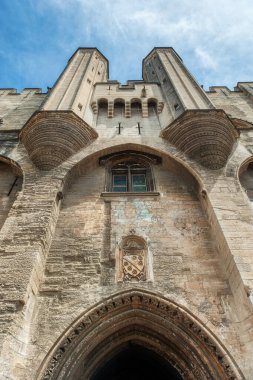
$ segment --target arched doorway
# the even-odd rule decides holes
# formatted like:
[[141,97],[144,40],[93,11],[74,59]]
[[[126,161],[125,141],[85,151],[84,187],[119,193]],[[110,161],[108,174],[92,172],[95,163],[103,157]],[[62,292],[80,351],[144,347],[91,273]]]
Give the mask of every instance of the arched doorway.
[[[244,379],[229,354],[218,340],[202,323],[182,307],[175,303],[157,295],[143,290],[130,290],[112,296],[100,303],[80,317],[59,340],[58,344],[49,353],[41,367],[38,379],[49,380],[63,379],[78,380],[125,379],[120,375],[125,371],[130,371],[131,376],[141,373],[153,374],[159,369],[160,379],[191,380],[201,379],[224,380]],[[127,377],[133,380],[134,377]],[[143,378],[138,376],[138,380]]]
[[121,351],[117,353],[104,364],[97,368],[93,376],[91,376],[91,380],[103,380],[107,379],[114,380],[152,380],[159,376],[159,380],[182,380],[182,378],[178,371],[163,358],[154,352],[137,344],[129,342]]

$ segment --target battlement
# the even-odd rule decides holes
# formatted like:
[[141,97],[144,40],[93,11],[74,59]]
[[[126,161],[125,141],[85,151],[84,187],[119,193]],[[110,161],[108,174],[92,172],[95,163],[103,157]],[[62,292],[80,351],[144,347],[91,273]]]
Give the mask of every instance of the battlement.
[[41,88],[24,88],[21,92],[17,92],[17,89],[15,88],[0,88],[0,96],[7,95],[25,95],[29,93],[30,94],[46,94],[44,93],[43,93]]

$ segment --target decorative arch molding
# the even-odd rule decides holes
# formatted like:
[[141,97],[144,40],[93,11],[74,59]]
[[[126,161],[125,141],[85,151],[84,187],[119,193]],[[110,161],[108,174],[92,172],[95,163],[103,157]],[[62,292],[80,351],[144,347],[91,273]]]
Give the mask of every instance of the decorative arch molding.
[[243,159],[245,160],[241,162],[238,164],[238,177],[240,177],[240,176],[243,172],[247,170],[248,166],[252,163],[253,163],[253,157],[251,154],[247,159]]
[[151,97],[152,98],[148,98],[147,101],[148,105],[149,103],[153,103],[157,105],[158,105],[158,101],[157,98]]
[[157,164],[162,162],[160,161],[162,161],[160,157],[156,155],[143,152],[127,150],[122,150],[122,151],[106,155],[102,157],[100,157],[99,162],[100,164],[105,165],[113,166],[116,163],[120,162],[131,157],[135,159],[141,160],[144,164],[150,163],[151,164]]
[[120,350],[129,342],[143,346],[159,354],[173,366],[180,373],[184,380],[188,379],[233,380],[244,379],[243,375],[228,352],[221,343],[203,323],[182,306],[157,294],[138,289],[132,289],[111,296],[103,300],[80,316],[61,337],[46,357],[40,368],[36,379],[41,380],[79,379],[79,373],[84,378],[89,379],[99,365],[102,365]]
[[118,104],[125,106],[125,102],[124,98],[117,98],[113,99],[113,102],[114,106]]
[[131,105],[136,103],[137,104],[141,106],[142,102],[140,98],[139,98],[133,97],[135,98],[131,98],[130,103]]
[[97,101],[98,106],[102,104],[104,104],[108,106],[108,99],[103,97],[104,98],[99,98]]
[[23,177],[23,172],[20,165],[15,161],[8,157],[1,155],[0,156],[0,162],[2,162],[10,166],[12,170],[13,174],[19,177]]
[[124,184],[126,188],[121,191],[132,192],[136,192],[132,183],[132,175],[140,173],[145,179],[144,187],[145,185],[146,189],[142,190],[142,192],[148,192],[155,191],[155,186],[154,177],[152,171],[152,165],[156,165],[162,162],[161,157],[141,152],[131,151],[122,151],[118,153],[113,153],[99,158],[99,164],[105,166],[106,172],[106,176],[105,191],[108,192],[115,191],[113,184],[113,179],[115,175],[123,175],[126,183]]
[[125,151],[133,151],[144,155],[149,154],[158,157],[163,160],[163,165],[179,175],[183,175],[188,181],[192,181],[197,190],[204,188],[204,185],[200,175],[195,168],[179,156],[171,154],[170,152],[152,145],[139,144],[130,142],[128,143],[111,145],[113,144],[111,143],[97,150],[95,144],[90,148],[94,151],[85,152],[86,156],[79,157],[75,162],[72,158],[71,162],[67,161],[60,167],[61,172],[65,171],[64,183],[68,186],[72,179],[77,177],[85,171],[88,163],[97,160],[99,161],[106,156],[117,155]]
[[226,177],[233,177],[237,179],[239,182],[239,178],[242,173],[246,170],[250,162],[253,162],[253,157],[252,153],[243,143],[239,141],[238,140],[232,153],[229,159],[225,168],[225,173]]

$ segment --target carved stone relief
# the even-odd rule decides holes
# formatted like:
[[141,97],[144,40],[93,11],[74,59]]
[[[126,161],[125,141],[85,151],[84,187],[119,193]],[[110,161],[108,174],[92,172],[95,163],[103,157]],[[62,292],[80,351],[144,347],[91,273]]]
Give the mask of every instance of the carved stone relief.
[[123,274],[124,281],[130,281],[134,279],[138,280],[145,280],[145,249],[144,244],[141,244],[135,240],[129,238],[125,243],[122,248],[123,258],[122,256]]
[[146,273],[147,271],[147,245],[144,239],[138,236],[132,234],[123,238],[121,243],[118,248],[118,252],[116,252],[116,281],[134,282],[143,281],[147,279]]

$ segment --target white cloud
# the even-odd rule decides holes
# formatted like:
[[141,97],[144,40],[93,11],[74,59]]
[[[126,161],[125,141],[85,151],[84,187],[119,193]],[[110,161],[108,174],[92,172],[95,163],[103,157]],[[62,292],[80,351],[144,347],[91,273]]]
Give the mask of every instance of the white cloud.
[[199,62],[203,67],[208,69],[209,68],[214,70],[217,69],[218,63],[218,61],[213,58],[209,53],[209,52],[204,49],[200,47],[197,47],[195,50],[196,57],[199,59]]
[[[130,79],[134,76],[140,75],[141,67],[141,59],[155,46],[173,46],[199,81],[207,85],[226,84],[232,86],[236,81],[253,79],[253,54],[252,50],[253,36],[251,32],[253,15],[253,4],[252,0],[233,1],[229,0],[138,0],[65,0],[30,0],[31,7],[42,17],[49,18],[54,25],[54,32],[49,35],[43,49],[45,53],[50,49],[50,59],[53,51],[64,53],[68,58],[78,46],[96,46],[110,59],[110,69],[113,79]],[[44,33],[45,29],[35,31],[31,30],[27,40],[32,47],[32,36],[37,33]]]

